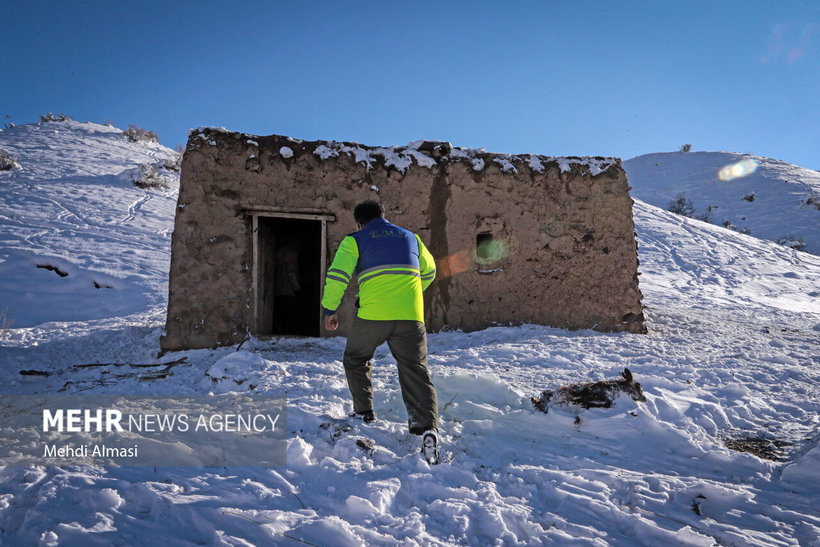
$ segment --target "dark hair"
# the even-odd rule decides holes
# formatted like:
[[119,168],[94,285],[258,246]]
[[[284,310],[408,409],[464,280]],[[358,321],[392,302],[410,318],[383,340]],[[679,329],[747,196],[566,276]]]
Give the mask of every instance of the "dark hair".
[[383,217],[384,211],[382,204],[373,200],[367,200],[358,204],[354,209],[354,217],[355,221],[363,226],[367,224],[370,221],[376,218]]

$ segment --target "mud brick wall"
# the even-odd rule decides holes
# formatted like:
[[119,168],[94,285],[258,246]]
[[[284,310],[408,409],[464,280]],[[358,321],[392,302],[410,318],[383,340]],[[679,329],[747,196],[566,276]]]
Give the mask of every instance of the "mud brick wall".
[[[619,160],[610,158],[557,158],[529,155],[505,155],[451,147],[448,143],[418,143],[402,148],[380,148],[328,141],[300,141],[277,135],[264,137],[206,128],[191,133],[183,161],[178,205],[173,237],[167,325],[162,344],[164,351],[239,343],[254,329],[253,242],[251,209],[266,208],[334,214],[337,221],[327,223],[327,265],[343,237],[356,229],[351,210],[359,202],[369,198],[384,202],[387,220],[418,233],[437,260],[438,278],[425,294],[426,320],[430,331],[447,327],[470,331],[497,324],[534,323],[574,329],[645,332],[637,273],[638,261],[629,187]],[[353,315],[353,282],[340,310],[342,334]],[[489,255],[476,247],[478,242],[492,238]]]

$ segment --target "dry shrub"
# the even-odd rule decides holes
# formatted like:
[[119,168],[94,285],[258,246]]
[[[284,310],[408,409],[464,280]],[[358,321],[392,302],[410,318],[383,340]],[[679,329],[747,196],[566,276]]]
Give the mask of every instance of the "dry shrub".
[[133,124],[131,124],[128,129],[123,131],[123,135],[131,142],[158,142],[158,137],[156,133],[152,131],[139,127]]

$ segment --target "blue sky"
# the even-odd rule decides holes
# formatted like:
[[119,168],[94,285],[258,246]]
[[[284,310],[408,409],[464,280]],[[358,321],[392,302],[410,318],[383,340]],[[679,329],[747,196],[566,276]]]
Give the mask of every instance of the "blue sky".
[[606,1],[426,2],[363,1],[167,2],[39,2],[5,2],[0,47],[0,117],[9,113],[17,124],[31,122],[47,111],[64,112],[81,121],[112,122],[123,129],[132,123],[156,131],[165,145],[184,144],[189,128],[213,125],[260,135],[281,134],[304,139],[350,140],[370,145],[404,144],[417,139],[450,140],[455,146],[484,147],[493,152],[633,157],[645,153],[677,150],[685,142],[697,149],[754,153],[820,170],[820,3],[813,1],[683,1],[611,2]]

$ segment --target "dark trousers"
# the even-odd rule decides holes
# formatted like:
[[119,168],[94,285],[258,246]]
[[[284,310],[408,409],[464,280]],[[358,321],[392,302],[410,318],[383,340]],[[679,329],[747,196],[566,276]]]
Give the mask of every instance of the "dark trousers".
[[420,434],[429,429],[438,429],[437,396],[428,371],[426,330],[424,323],[410,320],[368,320],[355,317],[349,331],[343,361],[348,384],[353,399],[354,411],[361,412],[373,409],[372,369],[372,359],[377,347],[386,341],[392,354],[397,361],[399,381],[403,400],[407,410],[410,433]]

